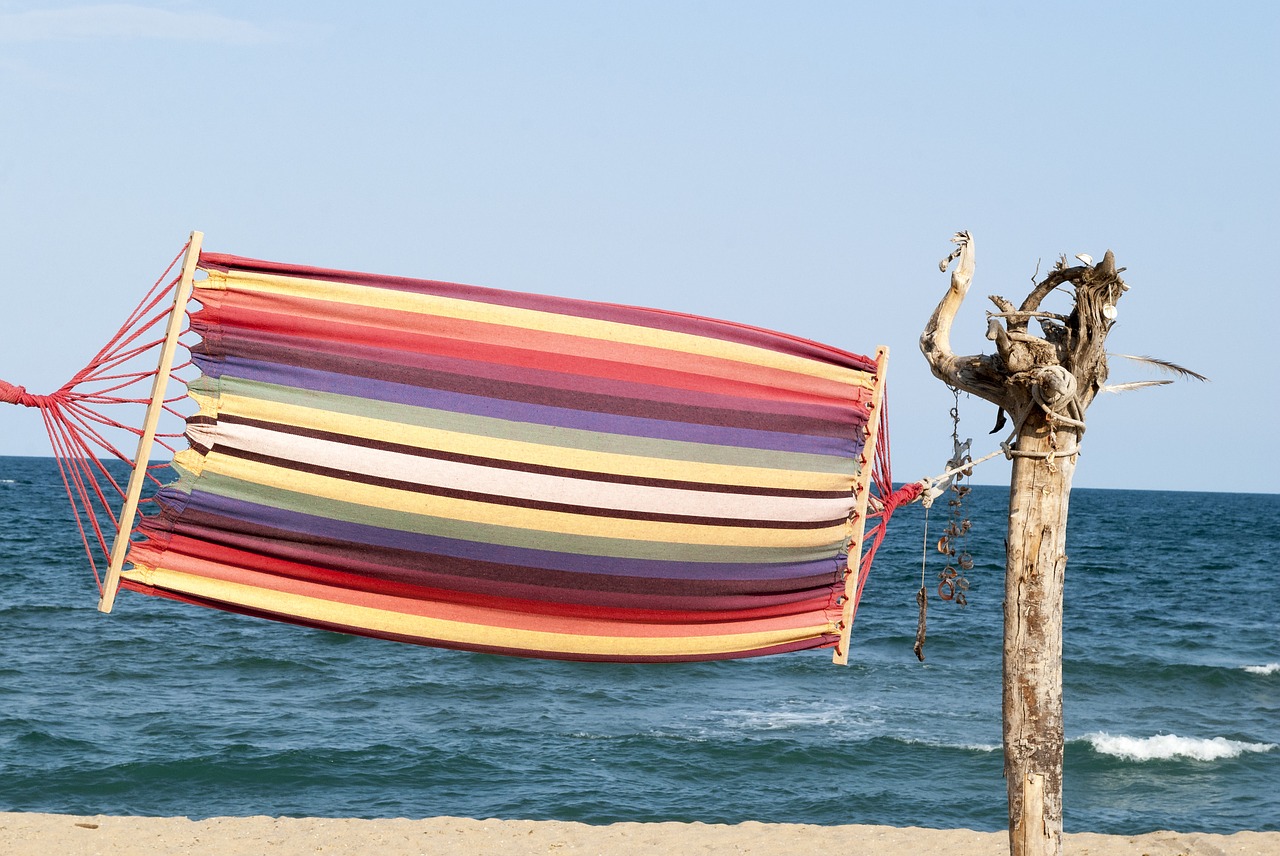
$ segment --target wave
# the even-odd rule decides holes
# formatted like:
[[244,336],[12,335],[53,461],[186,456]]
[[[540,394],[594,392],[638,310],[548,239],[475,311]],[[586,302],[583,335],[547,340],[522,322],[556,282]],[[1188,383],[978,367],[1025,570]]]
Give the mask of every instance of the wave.
[[1276,743],[1252,743],[1230,740],[1224,737],[1206,738],[1179,737],[1173,734],[1165,734],[1142,738],[1110,734],[1103,731],[1082,735],[1080,739],[1089,743],[1097,753],[1139,762],[1182,758],[1201,761],[1212,761],[1237,757],[1247,752],[1268,752],[1278,748]]
[[918,745],[934,749],[951,750],[959,750],[967,752],[986,753],[998,752],[1002,751],[1002,744],[997,743],[961,742],[950,742],[912,738],[891,738],[908,745]]
[[[1148,654],[1126,656],[1109,662],[1090,661],[1082,658],[1066,665],[1069,671],[1067,680],[1082,687],[1096,687],[1102,682],[1113,682],[1118,685],[1131,686],[1136,682],[1151,684],[1175,683],[1185,685],[1195,682],[1210,688],[1223,688],[1248,679],[1241,674],[1269,675],[1280,671],[1280,663],[1242,664],[1179,662],[1168,659],[1159,659]],[[1187,647],[1195,648],[1203,644],[1187,642]]]
[[746,710],[728,712],[724,717],[727,724],[746,731],[762,731],[789,730],[840,725],[847,717],[847,711],[825,707],[808,710],[776,710],[767,712]]
[[1262,675],[1271,675],[1280,672],[1280,663],[1273,662],[1263,665],[1252,665],[1242,666],[1241,669],[1249,674]]

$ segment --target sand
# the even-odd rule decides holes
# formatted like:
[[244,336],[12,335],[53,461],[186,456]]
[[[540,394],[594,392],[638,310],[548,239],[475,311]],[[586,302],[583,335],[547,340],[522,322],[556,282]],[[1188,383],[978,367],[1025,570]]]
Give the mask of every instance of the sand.
[[[430,854],[500,854],[504,856],[588,854],[618,856],[629,854],[743,854],[812,856],[823,853],[900,856],[990,856],[1008,853],[1005,833],[853,825],[833,827],[798,824],[621,823],[599,826],[567,822],[505,821],[449,818],[376,820],[246,817],[205,819],[51,815],[28,813],[0,813],[0,853],[8,856],[151,856],[155,854],[200,854],[204,856],[296,856],[320,854],[403,856]],[[1063,850],[1072,856],[1280,856],[1280,832],[1220,834],[1156,832],[1132,837],[1069,832]]]

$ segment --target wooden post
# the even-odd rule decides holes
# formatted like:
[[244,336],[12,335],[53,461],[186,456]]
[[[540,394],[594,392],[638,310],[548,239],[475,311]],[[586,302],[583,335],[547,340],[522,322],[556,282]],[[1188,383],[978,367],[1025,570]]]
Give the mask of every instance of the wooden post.
[[886,377],[889,349],[883,346],[877,349],[877,366],[869,408],[869,416],[859,475],[855,483],[855,515],[844,576],[845,588],[839,632],[839,640],[833,654],[833,664],[847,665],[855,600],[865,533],[866,515],[874,466]]
[[[1017,833],[1018,845],[1011,845],[1011,851],[1016,849],[1020,852],[1035,852],[1037,843],[1036,837],[1050,838],[1050,831],[1042,825],[1043,819],[1047,816],[1044,801],[1045,777],[1038,773],[1030,773],[1016,786],[1020,792],[1021,815],[1017,823]],[[1010,793],[1014,788],[1014,780],[1010,780]],[[1060,838],[1061,832],[1060,827],[1056,834]]]
[[[999,407],[998,431],[1008,414],[1013,423],[1008,451],[1014,458],[1010,495],[1005,584],[1005,629],[1003,653],[1003,728],[1010,856],[1062,856],[1062,781],[1064,736],[1061,661],[1063,589],[1066,562],[1065,543],[1070,490],[1079,445],[1085,429],[1084,412],[1107,379],[1105,339],[1116,317],[1116,303],[1126,290],[1110,250],[1099,264],[1082,255],[1083,266],[1068,267],[1063,257],[1018,307],[1001,297],[991,297],[999,310],[988,317],[987,338],[995,342],[995,353],[959,357],[951,349],[950,330],[974,273],[974,243],[968,232],[960,232],[952,240],[960,246],[939,265],[942,270],[958,259],[951,283],[924,330],[919,344],[935,375],[953,387],[991,401]],[[1061,285],[1074,285],[1075,306],[1069,314],[1040,312],[1040,302]],[[1026,328],[1033,317],[1039,321],[1043,336],[1032,335]]]
[[1070,488],[1075,464],[1074,457],[1050,458],[1055,441],[1061,450],[1075,445],[1074,432],[1054,434],[1041,413],[1026,420],[1017,449],[1030,457],[1015,457],[1011,479],[1005,583],[1002,704],[1004,756],[1011,855],[1062,853],[1062,790],[1064,739],[1062,672],[1064,578],[1067,560],[1065,546]]
[[149,403],[140,437],[133,470],[128,484],[117,531],[112,548],[109,568],[98,607],[101,612],[108,613],[112,610],[143,486],[145,482],[149,459],[164,403],[173,360],[184,323],[187,305],[192,295],[195,269],[199,259],[203,238],[203,232],[193,231],[190,236],[169,320]]

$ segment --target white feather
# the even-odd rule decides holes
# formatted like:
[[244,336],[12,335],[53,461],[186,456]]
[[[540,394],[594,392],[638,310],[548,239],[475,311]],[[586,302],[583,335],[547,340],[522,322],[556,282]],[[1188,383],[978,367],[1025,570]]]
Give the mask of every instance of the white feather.
[[1124,392],[1150,386],[1170,384],[1174,382],[1170,380],[1155,380],[1153,381],[1142,381],[1130,382],[1113,385],[1105,385],[1100,388],[1100,392],[1118,394]]

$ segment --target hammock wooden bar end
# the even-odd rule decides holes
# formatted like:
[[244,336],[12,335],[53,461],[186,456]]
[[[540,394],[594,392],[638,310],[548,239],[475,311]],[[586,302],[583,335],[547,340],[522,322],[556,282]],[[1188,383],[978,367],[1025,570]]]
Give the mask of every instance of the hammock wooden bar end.
[[863,543],[866,533],[866,520],[884,397],[889,351],[887,345],[877,349],[877,364],[874,388],[869,406],[870,414],[862,456],[862,463],[856,486],[856,508],[844,579],[845,584],[839,628],[839,639],[833,652],[833,663],[847,666],[853,618],[856,606],[863,551]]
[[186,318],[187,306],[193,292],[195,271],[199,259],[204,235],[199,231],[191,231],[182,267],[180,280],[175,295],[149,403],[122,509],[98,608],[102,613],[110,613],[118,590],[121,572],[127,552],[150,456],[164,403],[174,357]]

